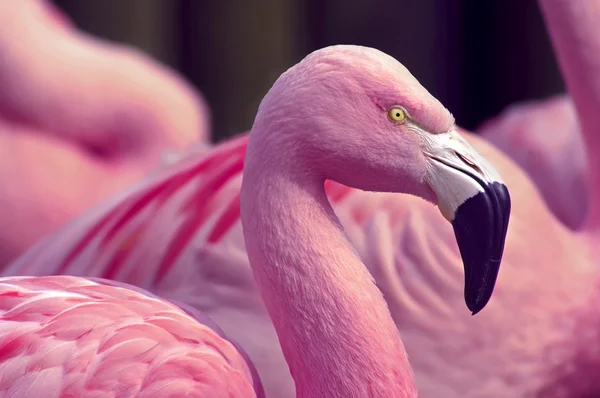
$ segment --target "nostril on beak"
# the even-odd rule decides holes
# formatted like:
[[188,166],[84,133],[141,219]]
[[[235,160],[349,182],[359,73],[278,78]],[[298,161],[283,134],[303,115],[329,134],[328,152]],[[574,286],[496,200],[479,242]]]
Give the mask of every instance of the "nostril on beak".
[[471,160],[460,153],[456,151],[454,151],[455,155],[462,161],[477,172],[482,175],[483,173],[483,171]]

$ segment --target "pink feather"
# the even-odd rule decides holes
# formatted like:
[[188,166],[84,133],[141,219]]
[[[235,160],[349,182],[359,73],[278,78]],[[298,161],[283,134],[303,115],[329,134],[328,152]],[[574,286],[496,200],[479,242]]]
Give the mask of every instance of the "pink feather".
[[216,390],[221,396],[250,397],[264,397],[259,380],[253,376],[253,371],[237,348],[220,333],[173,305],[137,288],[112,282],[108,284],[69,276],[0,278],[0,395],[7,398],[70,397],[155,397],[214,396]]

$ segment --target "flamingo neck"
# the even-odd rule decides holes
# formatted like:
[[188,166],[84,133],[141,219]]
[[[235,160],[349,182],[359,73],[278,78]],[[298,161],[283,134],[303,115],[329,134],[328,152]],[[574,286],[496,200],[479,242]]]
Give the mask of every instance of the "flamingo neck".
[[383,297],[366,268],[348,240],[326,197],[322,180],[282,165],[267,165],[256,158],[266,159],[268,154],[258,154],[249,149],[245,170],[241,200],[242,221],[247,250],[254,275],[276,330],[300,398],[332,397],[413,397],[417,395],[406,353]]
[[600,76],[598,72],[600,65],[600,36],[598,32],[598,21],[600,17],[600,3],[595,1],[549,0],[539,0],[540,5],[543,12],[563,76],[578,113],[580,125],[587,151],[590,188],[590,198],[584,228],[588,229],[600,230],[600,134],[598,130],[600,126]]

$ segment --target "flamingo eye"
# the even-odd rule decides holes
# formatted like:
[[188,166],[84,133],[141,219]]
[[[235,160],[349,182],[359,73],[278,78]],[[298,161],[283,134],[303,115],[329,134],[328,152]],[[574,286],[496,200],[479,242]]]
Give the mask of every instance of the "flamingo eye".
[[396,106],[392,107],[388,110],[388,117],[394,122],[399,123],[403,123],[406,119],[406,114],[405,110],[400,107]]

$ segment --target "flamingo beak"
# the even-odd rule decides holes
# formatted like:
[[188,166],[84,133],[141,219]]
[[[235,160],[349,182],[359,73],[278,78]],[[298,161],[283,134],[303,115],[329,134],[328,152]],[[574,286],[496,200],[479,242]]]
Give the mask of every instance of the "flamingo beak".
[[509,193],[496,170],[480,155],[455,131],[432,136],[427,143],[426,155],[430,160],[430,167],[427,174],[428,183],[438,198],[438,207],[445,218],[452,224],[465,270],[465,288],[464,293],[466,305],[474,315],[483,309],[491,298],[496,281],[504,249],[511,208],[511,202]]

